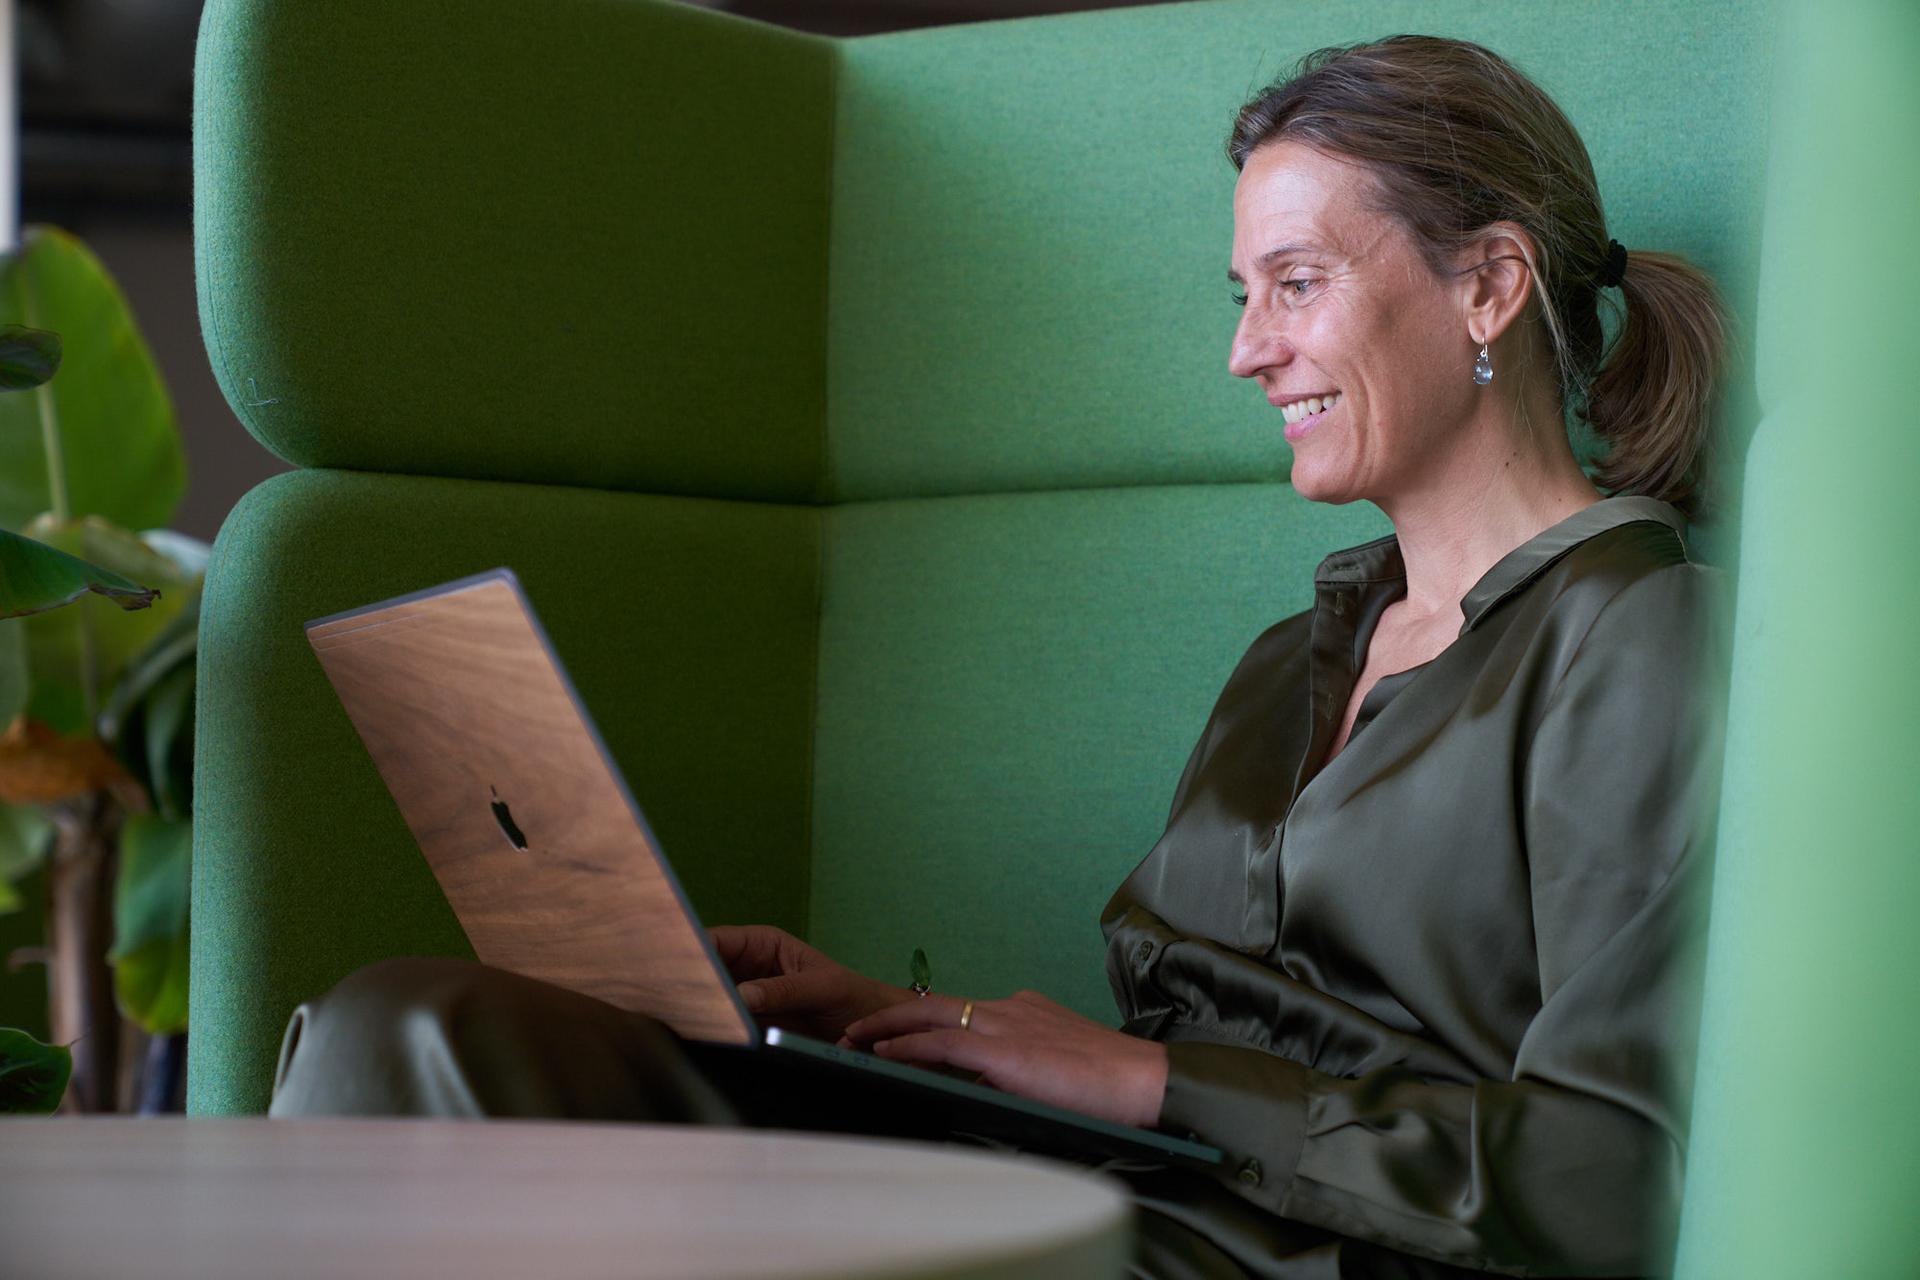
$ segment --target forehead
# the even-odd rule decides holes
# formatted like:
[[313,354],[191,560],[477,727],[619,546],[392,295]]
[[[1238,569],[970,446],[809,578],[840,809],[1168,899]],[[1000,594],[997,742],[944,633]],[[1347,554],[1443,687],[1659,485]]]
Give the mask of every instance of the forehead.
[[1235,186],[1235,267],[1257,266],[1257,256],[1284,245],[1312,246],[1324,252],[1351,257],[1378,239],[1385,216],[1366,208],[1372,185],[1364,168],[1294,141],[1264,144],[1249,156]]

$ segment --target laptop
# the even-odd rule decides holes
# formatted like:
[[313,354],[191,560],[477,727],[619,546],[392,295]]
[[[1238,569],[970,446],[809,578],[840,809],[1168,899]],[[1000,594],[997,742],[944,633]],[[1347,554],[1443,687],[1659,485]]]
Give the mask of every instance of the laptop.
[[305,623],[306,635],[481,962],[581,992],[665,1022],[707,1069],[763,1089],[806,1089],[833,1128],[940,1138],[955,1134],[1085,1162],[1141,1160],[1212,1168],[1225,1158],[1212,1146],[1043,1104],[974,1082],[760,1025],[746,1008],[512,570],[503,567]]

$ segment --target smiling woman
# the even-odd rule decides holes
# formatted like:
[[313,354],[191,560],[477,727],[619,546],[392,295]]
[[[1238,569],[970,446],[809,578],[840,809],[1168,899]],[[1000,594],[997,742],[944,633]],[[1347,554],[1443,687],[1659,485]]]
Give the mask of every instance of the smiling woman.
[[[1230,365],[1236,375],[1258,378],[1282,406],[1343,387],[1336,375],[1373,394],[1372,414],[1357,393],[1349,417],[1427,428],[1407,441],[1354,439],[1345,489],[1386,487],[1451,452],[1447,436],[1475,417],[1519,416],[1535,464],[1565,483],[1575,469],[1560,426],[1568,408],[1611,444],[1596,479],[1609,492],[1652,495],[1696,516],[1699,478],[1707,466],[1711,404],[1724,355],[1724,313],[1710,278],[1675,255],[1626,249],[1609,237],[1591,161],[1572,124],[1546,94],[1500,56],[1470,43],[1411,35],[1308,55],[1295,76],[1268,89],[1241,109],[1226,149],[1239,170],[1232,282],[1248,286]],[[1618,285],[1625,303],[1622,329],[1611,353],[1603,353],[1602,288]],[[1506,370],[1507,395],[1480,395],[1494,368]],[[1287,439],[1295,444],[1319,424],[1290,418]],[[1332,468],[1316,461],[1309,477]]]
[[[1242,109],[1227,146],[1239,174],[1230,280],[1244,289],[1229,371],[1257,381],[1283,417],[1295,491],[1316,502],[1371,501],[1392,519],[1394,535],[1327,555],[1315,576],[1317,604],[1260,635],[1230,679],[1181,779],[1164,836],[1107,905],[1109,972],[1130,1031],[1169,1044],[1159,1124],[1186,1129],[1234,1154],[1240,1212],[1178,1181],[1135,1184],[1142,1208],[1192,1228],[1245,1271],[1261,1275],[1448,1274],[1453,1266],[1531,1274],[1635,1274],[1665,1270],[1679,1205],[1710,832],[1723,730],[1720,683],[1726,612],[1722,574],[1689,558],[1684,511],[1696,509],[1726,328],[1712,282],[1673,255],[1628,252],[1608,236],[1591,165],[1573,126],[1541,90],[1492,51],[1460,41],[1403,36],[1317,53]],[[1564,430],[1568,414],[1587,419],[1611,448],[1589,480]],[[1601,290],[1620,285],[1626,306],[1618,342],[1602,351]]]
[[[1020,1096],[1197,1139],[1228,1153],[1220,1171],[1114,1161],[1139,1210],[1136,1273],[1151,1276],[1631,1275],[1665,1268],[1682,1181],[1703,900],[1722,735],[1723,575],[1690,558],[1683,510],[1695,509],[1725,326],[1710,281],[1674,256],[1622,250],[1607,234],[1590,161],[1565,115],[1513,66],[1477,44],[1408,35],[1316,54],[1244,107],[1228,145],[1237,168],[1230,278],[1245,289],[1228,369],[1261,384],[1294,450],[1293,486],[1306,500],[1377,504],[1395,533],[1323,558],[1311,608],[1267,627],[1234,670],[1178,782],[1165,831],[1102,912],[1119,1030],[1028,991],[998,1000],[897,987],[857,973],[777,928],[722,927],[712,937],[748,1008],[765,1022],[907,1062],[964,1071]],[[436,959],[364,968],[294,1015],[276,1082],[274,1115],[405,1111],[825,1125],[819,1103],[773,1081],[748,1090],[700,1068],[653,1019],[482,966]],[[1611,445],[1593,481],[1577,465],[1564,423],[1583,414]],[[1626,301],[1619,341],[1605,352],[1598,299],[1618,284]],[[909,1123],[854,1097],[864,1123]]]

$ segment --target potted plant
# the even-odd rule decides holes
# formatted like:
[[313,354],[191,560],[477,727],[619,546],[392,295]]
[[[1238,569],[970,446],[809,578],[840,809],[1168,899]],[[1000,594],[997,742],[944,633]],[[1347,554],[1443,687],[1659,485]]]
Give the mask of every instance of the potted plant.
[[0,504],[0,912],[28,907],[17,886],[45,866],[45,948],[12,959],[47,963],[52,1046],[18,1028],[0,1028],[0,1110],[46,1110],[62,1100],[74,1111],[153,1109],[178,1096],[186,1025],[192,733],[198,599],[207,546],[165,528],[184,490],[185,464],[170,399],[118,288],[82,242],[55,227],[28,227],[19,246],[0,261]]

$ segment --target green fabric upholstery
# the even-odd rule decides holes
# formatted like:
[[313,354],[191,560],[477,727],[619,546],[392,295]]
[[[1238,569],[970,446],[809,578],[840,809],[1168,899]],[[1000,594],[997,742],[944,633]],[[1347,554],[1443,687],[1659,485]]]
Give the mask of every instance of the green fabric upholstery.
[[214,372],[237,415],[270,450],[300,465],[805,502],[820,474],[832,59],[831,43],[681,5],[430,0],[216,0],[203,10],[195,70],[195,234],[202,328]]
[[914,945],[929,949],[939,982],[990,995],[1035,986],[1110,1019],[1095,916],[1109,891],[1158,837],[1179,771],[1232,664],[1264,625],[1304,606],[1321,556],[1388,531],[1374,507],[1319,507],[1291,492],[1277,414],[1224,367],[1235,319],[1225,284],[1234,173],[1221,144],[1239,102],[1309,49],[1409,30],[1476,38],[1514,59],[1560,101],[1589,143],[1615,235],[1631,247],[1682,251],[1717,276],[1736,315],[1736,363],[1721,414],[1733,445],[1718,481],[1728,504],[1695,530],[1706,560],[1735,564],[1740,463],[1758,415],[1752,361],[1774,17],[1765,0],[1432,4],[1419,0],[1210,0],[827,41],[656,0],[418,0],[210,0],[201,25],[195,99],[196,241],[202,325],[214,371],[247,429],[303,470],[262,485],[236,508],[216,542],[201,631],[190,1104],[201,1115],[264,1110],[280,1030],[292,1005],[386,954],[465,952],[466,945],[299,630],[303,620],[505,563],[517,570],[703,915],[779,922],[895,980]]
[[[810,924],[815,942],[863,970],[901,981],[913,948],[926,948],[938,983],[1000,993],[1036,986],[1094,1016],[1115,1021],[1097,916],[1106,899],[1145,854],[1165,822],[1174,784],[1232,667],[1261,629],[1311,602],[1311,572],[1327,539],[1349,546],[1391,530],[1375,507],[1356,504],[1303,523],[1300,500],[1284,484],[1133,487],[855,503],[828,508],[814,771]],[[1305,575],[1276,568],[1306,563]]]
[[[1741,317],[1751,316],[1765,138],[1766,10],[1752,3],[1590,5],[1519,0],[1441,7],[1424,0],[1224,0],[931,29],[842,41],[838,87],[829,324],[829,496],[837,500],[1077,486],[1285,479],[1287,455],[1267,403],[1224,369],[1238,311],[1225,302],[1234,173],[1223,144],[1240,102],[1311,49],[1410,31],[1477,39],[1515,61],[1557,99],[1587,142],[1615,235],[1628,245],[1684,252],[1718,278]],[[1738,378],[1731,416],[1751,429],[1751,397]],[[1633,48],[1632,92],[1622,92],[1621,57],[1593,54]]]
[[1684,1276],[1908,1276],[1920,1274],[1920,1235],[1911,1226],[1920,1189],[1920,1122],[1911,1070],[1920,1042],[1913,1011],[1920,1006],[1919,857],[1920,671],[1907,647],[1920,624],[1920,514],[1911,490],[1920,466],[1911,381],[1920,262],[1912,221],[1920,200],[1920,8],[1902,0],[1840,5],[1800,1],[1783,18],[1761,296],[1765,417],[1748,455],[1726,769],[1702,1022],[1702,1047],[1677,1270]]

